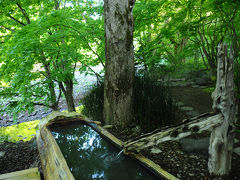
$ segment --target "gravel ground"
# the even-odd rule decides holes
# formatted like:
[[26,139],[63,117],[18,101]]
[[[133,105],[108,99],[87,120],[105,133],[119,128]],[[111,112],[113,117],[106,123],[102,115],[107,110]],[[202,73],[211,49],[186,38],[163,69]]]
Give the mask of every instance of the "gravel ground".
[[192,179],[196,180],[199,179],[199,180],[204,179],[204,180],[211,179],[225,179],[227,180],[240,179],[240,174],[239,170],[240,166],[240,157],[234,153],[233,155],[232,166],[232,170],[228,177],[215,177],[211,176],[208,172],[208,155],[205,155],[197,153],[198,152],[192,153],[188,153],[184,151],[178,142],[173,141],[163,142],[160,146],[156,147],[162,151],[162,152],[157,154],[153,154],[151,153],[151,149],[147,149],[142,152],[143,154],[144,155],[158,164],[164,169],[175,176],[176,177],[180,179],[187,179],[191,180]]
[[21,141],[17,143],[12,143],[6,142],[2,144],[0,144],[0,174],[2,174],[30,168],[37,167],[41,170],[41,166],[40,159],[38,154],[37,145],[35,138],[28,142],[23,142]]
[[[162,168],[176,177],[180,179],[193,180],[229,180],[240,179],[240,156],[234,153],[233,152],[232,166],[232,170],[228,176],[222,177],[217,177],[211,176],[208,172],[208,153],[203,153],[202,151],[196,151],[190,152],[185,151],[182,145],[177,141],[168,141],[156,146],[153,146],[147,149],[141,150],[140,153],[162,167]],[[127,141],[135,137],[138,137],[141,133],[141,131],[136,132],[133,127],[130,127],[120,131],[116,129],[109,130],[117,137],[123,141]],[[199,134],[193,135],[189,138],[200,139],[205,138],[210,136],[210,134],[205,132],[205,134]],[[240,140],[240,136],[236,137]],[[207,152],[207,148],[206,151]]]

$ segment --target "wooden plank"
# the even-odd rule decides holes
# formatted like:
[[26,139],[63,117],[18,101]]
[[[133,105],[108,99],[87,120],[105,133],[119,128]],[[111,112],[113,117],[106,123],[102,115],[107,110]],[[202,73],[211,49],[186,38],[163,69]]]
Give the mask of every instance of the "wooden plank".
[[55,180],[59,179],[64,180],[73,180],[75,179],[70,170],[66,162],[65,158],[64,158],[60,149],[57,143],[51,133],[46,126],[43,126],[40,131],[40,132],[37,133],[37,138],[38,148],[42,166],[44,178],[46,180]]
[[[130,153],[126,152],[123,153],[126,155],[128,155],[139,161],[141,164],[147,166],[149,168],[159,176],[163,177],[169,180],[178,180],[178,178],[177,178],[163,169],[158,165],[154,163],[154,162],[140,154],[136,154],[131,152]],[[124,143],[109,132],[105,129],[98,125],[95,125],[97,126],[93,128],[97,130],[96,131],[105,137],[109,139],[114,143],[121,147],[122,147]]]
[[62,118],[63,119],[65,120],[63,122],[80,120],[84,120],[84,118],[81,114],[74,112],[69,113],[63,112],[55,111],[51,113],[51,114],[44,118],[40,120],[39,125],[38,125],[40,130],[43,126],[47,125],[47,126],[52,124],[54,122],[61,122]]
[[20,170],[22,171],[17,171],[10,173],[0,175],[0,180],[41,180],[39,170],[38,172],[38,168],[30,168],[32,169]]
[[123,142],[117,138],[105,129],[100,126],[96,124],[96,128],[93,127],[96,131],[105,137],[109,139],[114,143],[120,147],[124,146],[123,145]]
[[127,155],[129,155],[141,162],[141,163],[145,165],[149,168],[153,170],[155,172],[162,177],[163,177],[169,180],[180,180],[174,176],[163,169],[158,165],[154,163],[154,162],[147,158],[146,158],[142,155],[140,154],[130,153]]

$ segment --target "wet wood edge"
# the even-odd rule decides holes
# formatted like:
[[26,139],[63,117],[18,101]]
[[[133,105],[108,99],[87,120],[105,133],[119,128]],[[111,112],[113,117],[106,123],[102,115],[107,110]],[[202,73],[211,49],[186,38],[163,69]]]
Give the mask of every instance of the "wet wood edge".
[[36,134],[37,138],[38,149],[42,166],[43,173],[44,177],[45,180],[54,180],[58,179],[65,180],[73,180],[75,179],[71,172],[61,151],[56,141],[49,130],[48,127],[50,125],[57,119],[59,120],[64,119],[68,120],[69,119],[80,118],[80,115],[75,113],[70,113],[54,112],[48,116],[47,117],[42,119],[39,124],[39,129]]
[[[149,159],[140,154],[136,154],[131,152],[129,153],[123,153],[128,156],[129,156],[134,159],[138,161],[141,164],[148,169],[153,173],[159,177],[162,177],[169,180],[178,180],[178,178],[177,178],[163,169],[158,165]],[[107,130],[102,127],[98,125],[92,125],[90,124],[95,130],[103,136],[108,139],[113,143],[122,149],[122,147],[124,143],[109,132]]]
[[37,134],[37,139],[38,149],[42,166],[43,173],[44,177],[45,180],[54,180],[58,179],[65,180],[73,180],[75,179],[71,172],[61,151],[56,141],[49,130],[46,126],[43,126]]
[[[101,135],[109,140],[115,145],[122,149],[124,143],[101,126],[101,123],[97,121],[93,121],[77,113],[68,113],[58,112],[54,112],[47,117],[43,119],[39,125],[40,132],[42,131],[46,131],[49,137],[53,143],[55,148],[53,148],[53,150],[55,149],[59,152],[57,154],[59,155],[64,167],[62,170],[63,172],[56,172],[55,179],[56,179],[59,175],[59,173],[63,173],[65,171],[74,179],[74,178],[70,171],[68,167],[65,167],[65,163],[67,165],[66,161],[63,156],[60,149],[51,133],[48,129],[47,127],[48,127],[56,123],[59,124],[66,124],[79,121],[80,122],[85,123],[90,126]],[[124,154],[136,160],[141,164],[146,167],[156,175],[160,177],[162,177],[169,180],[177,180],[179,179],[166,171],[149,159],[140,154],[136,154],[132,152],[124,153]],[[45,167],[50,162],[45,162],[46,156],[48,156],[45,151],[45,155],[40,156],[41,161],[43,166]],[[43,170],[44,178],[47,180],[45,176],[50,179],[54,179],[55,178],[50,177],[49,178],[49,173],[53,174],[52,171],[47,170],[46,169],[44,173],[44,167]],[[38,134],[37,137],[39,146],[40,145],[39,149],[44,148],[42,147],[41,146],[41,137],[40,139]],[[45,141],[47,141],[47,137],[44,137]],[[53,162],[51,162],[51,164],[56,164]],[[50,160],[53,161],[52,157]],[[58,167],[54,166],[56,167],[54,168],[60,168]]]
[[38,172],[38,168],[32,168],[30,169],[29,169],[18,171],[13,172],[0,175],[0,180],[17,180],[21,179],[28,180],[41,180],[39,170]]
[[160,176],[165,178],[169,180],[180,180],[174,176],[160,167],[160,166],[149,159],[140,154],[130,153],[128,155],[136,159],[141,163],[147,166],[148,170],[149,168],[153,170],[157,176]]

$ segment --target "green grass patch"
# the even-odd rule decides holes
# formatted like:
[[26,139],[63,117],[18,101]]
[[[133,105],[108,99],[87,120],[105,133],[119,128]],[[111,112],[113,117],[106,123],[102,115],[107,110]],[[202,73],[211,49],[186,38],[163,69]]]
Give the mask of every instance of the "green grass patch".
[[[38,124],[40,120],[34,120],[36,121],[25,122],[10,126],[4,127],[0,127],[0,143],[2,143],[5,141],[10,142],[14,142],[14,143],[22,140],[23,141],[28,141],[32,139],[36,134],[36,130],[38,129]],[[83,105],[76,107],[76,112],[82,114],[84,107]],[[65,112],[67,112],[67,110],[62,111]]]
[[207,87],[209,88],[205,88],[202,90],[208,93],[212,93],[215,89],[215,87]]
[[21,140],[24,141],[28,141],[32,139],[36,134],[36,129],[37,131],[38,127],[39,120],[34,120],[36,121],[25,122],[15,125],[4,127],[0,127],[0,143],[5,142],[3,141],[13,142],[17,142]]
[[[84,105],[80,105],[82,106],[75,107],[76,112],[80,114],[82,114],[82,113],[84,109]],[[64,110],[61,112],[65,112],[68,113],[68,110]]]

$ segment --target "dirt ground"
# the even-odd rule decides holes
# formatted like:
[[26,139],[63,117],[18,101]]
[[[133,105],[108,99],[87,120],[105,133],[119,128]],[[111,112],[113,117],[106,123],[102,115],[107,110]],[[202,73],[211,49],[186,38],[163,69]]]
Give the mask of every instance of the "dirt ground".
[[[215,177],[210,175],[208,171],[208,154],[200,152],[195,151],[195,152],[186,152],[178,141],[168,141],[156,146],[151,147],[147,149],[141,150],[140,153],[162,167],[162,168],[176,177],[180,179],[193,180],[229,180],[240,179],[240,156],[234,153],[232,159],[232,169],[229,176],[219,177]],[[134,138],[139,135],[132,133],[132,126],[124,130],[120,131],[116,129],[112,129],[110,132],[123,141],[127,141]],[[197,134],[190,137],[190,138],[197,139],[210,136],[210,133],[206,134]],[[162,152],[155,154],[151,152],[152,148],[158,149]],[[240,139],[238,135],[238,141]]]
[[0,144],[0,151],[3,156],[0,156],[0,174],[3,174],[12,172],[26,169],[30,168],[37,167],[41,170],[41,166],[40,159],[38,154],[37,145],[35,139],[30,140],[32,141],[26,142],[22,142],[14,143],[6,142],[2,144]]
[[212,111],[212,104],[211,93],[205,92],[204,90],[200,88],[186,87],[173,87],[172,89],[173,97],[177,100],[184,103],[186,105],[191,107],[195,110],[201,114]]

